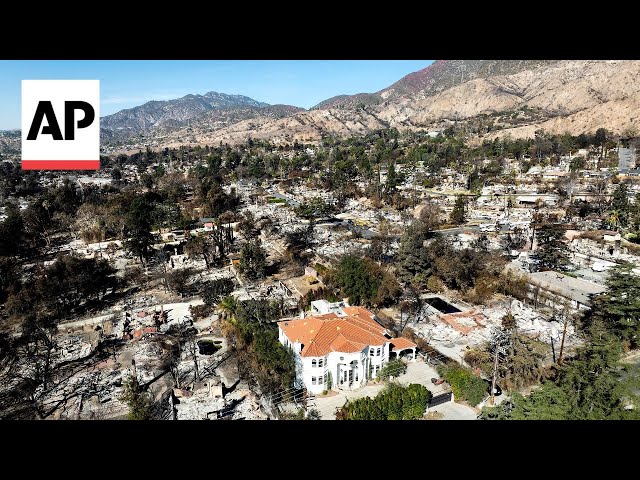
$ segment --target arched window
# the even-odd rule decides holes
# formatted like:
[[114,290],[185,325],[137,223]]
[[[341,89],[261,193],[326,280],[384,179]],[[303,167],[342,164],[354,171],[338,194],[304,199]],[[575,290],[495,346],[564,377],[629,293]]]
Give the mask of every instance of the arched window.
[[380,356],[381,354],[381,348],[377,348],[376,355],[376,356]]
[[317,361],[318,360],[314,359],[312,361],[312,366],[314,369],[317,365]]

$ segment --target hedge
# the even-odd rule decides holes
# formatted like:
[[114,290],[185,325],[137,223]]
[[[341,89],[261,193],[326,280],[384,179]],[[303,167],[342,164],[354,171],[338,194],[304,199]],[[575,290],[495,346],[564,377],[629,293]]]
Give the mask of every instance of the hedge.
[[455,398],[463,400],[474,406],[478,404],[485,398],[487,387],[484,379],[474,374],[471,370],[460,365],[454,362],[438,366],[438,373],[451,385]]
[[374,398],[366,397],[347,402],[336,414],[337,420],[412,420],[421,419],[432,396],[430,391],[420,384],[411,384],[405,387],[391,382],[379,395]]

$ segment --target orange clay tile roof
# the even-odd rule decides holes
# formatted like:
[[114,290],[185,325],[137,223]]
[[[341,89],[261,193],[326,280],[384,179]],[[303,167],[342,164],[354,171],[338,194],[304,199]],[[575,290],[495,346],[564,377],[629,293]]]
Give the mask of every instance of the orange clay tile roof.
[[399,338],[392,338],[390,341],[392,345],[392,351],[398,352],[399,351],[410,348],[414,348],[418,345],[405,338],[401,337]]
[[370,331],[383,335],[386,333],[386,329],[379,324],[373,319],[374,315],[367,310],[361,307],[356,306],[354,307],[347,307],[343,308],[344,313],[353,319],[353,321],[363,328],[365,328]]
[[[292,343],[298,342],[304,345],[308,345],[313,337],[315,336],[324,322],[322,317],[310,317],[303,319],[282,321],[277,323],[280,327]],[[337,315],[333,314],[326,314],[323,317],[331,316],[337,319]]]
[[279,326],[291,342],[300,342],[303,346],[301,357],[317,357],[324,356],[333,351],[351,353],[363,350],[368,345],[381,346],[390,341],[384,335],[385,329],[373,320],[373,314],[360,307],[348,307],[343,309],[348,316],[340,317],[333,313],[298,319],[278,322]]

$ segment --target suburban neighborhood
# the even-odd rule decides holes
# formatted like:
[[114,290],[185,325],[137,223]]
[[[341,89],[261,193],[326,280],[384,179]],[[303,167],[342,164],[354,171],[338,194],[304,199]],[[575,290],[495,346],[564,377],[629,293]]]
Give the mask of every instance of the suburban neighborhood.
[[[525,105],[472,116],[382,124],[387,106],[358,98],[343,104],[230,121],[229,117],[269,107],[242,96],[242,105],[214,107],[184,125],[178,119],[136,134],[131,113],[102,118],[102,152],[98,171],[23,171],[20,166],[20,135],[14,131],[0,131],[0,419],[139,420],[441,420],[640,419],[640,161],[640,133],[630,126],[560,132],[538,128],[529,135],[497,134],[544,121],[542,109]],[[385,90],[384,102],[398,101],[398,116],[408,102],[437,110],[436,93],[414,98]],[[331,130],[327,123],[347,113],[361,120],[343,120],[350,130]],[[322,113],[323,123],[311,133],[301,128]],[[514,70],[489,79],[524,75]],[[525,73],[548,67],[527,64]]]

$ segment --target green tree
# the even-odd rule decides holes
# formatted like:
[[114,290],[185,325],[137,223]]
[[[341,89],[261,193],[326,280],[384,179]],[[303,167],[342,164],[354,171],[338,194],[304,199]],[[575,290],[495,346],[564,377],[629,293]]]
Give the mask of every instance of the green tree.
[[[547,382],[527,397],[514,395],[512,400],[505,402],[499,407],[483,411],[483,418],[528,419],[639,419],[640,392],[640,366],[618,363],[625,347],[637,347],[638,320],[640,316],[640,304],[637,300],[639,292],[640,282],[631,272],[632,265],[613,268],[608,279],[608,291],[593,298],[591,308],[583,317],[583,333],[586,340],[585,345],[577,349],[576,354],[561,365],[553,382]],[[630,404],[633,408],[629,410],[625,407]]]
[[423,245],[427,237],[425,230],[418,224],[414,222],[406,229],[401,238],[399,251],[395,263],[399,278],[402,282],[415,284],[417,286],[425,286],[429,275],[431,272],[431,262],[427,251]]
[[203,205],[203,215],[211,217],[217,217],[228,211],[235,212],[240,202],[239,198],[236,194],[233,188],[230,193],[226,193],[219,183],[208,178],[204,178],[199,188],[200,194]]
[[401,292],[400,287],[391,273],[386,271],[371,259],[367,258],[359,258],[349,255],[340,259],[332,274],[332,278],[344,296],[348,296],[352,304],[371,306],[370,305],[380,306],[389,304],[397,298]]
[[585,169],[586,165],[586,163],[585,158],[581,156],[577,156],[577,157],[572,158],[570,162],[569,168],[571,172],[574,172]]
[[404,180],[402,175],[397,173],[396,170],[395,163],[391,162],[388,168],[386,181],[385,188],[385,194],[389,195],[393,194],[397,188]]
[[470,370],[455,362],[439,366],[438,371],[443,378],[450,384],[454,394],[457,399],[464,400],[474,406],[480,403],[487,395],[487,386],[485,382],[481,377],[477,376]]
[[[512,328],[512,332],[508,343],[509,345],[505,356],[500,363],[498,371],[498,380],[503,389],[515,390],[537,384],[544,378],[544,371],[543,362],[548,351],[548,345],[516,331]],[[494,364],[494,357],[489,344],[484,344],[466,351],[464,357],[465,361],[473,368],[479,367],[487,377],[492,375]],[[507,316],[502,322],[512,326],[516,319]]]
[[235,297],[230,295],[226,296],[219,301],[217,308],[221,315],[225,319],[233,319],[235,315],[238,310],[238,303]]
[[626,227],[628,223],[628,219],[631,208],[628,198],[628,187],[626,183],[623,182],[618,184],[613,193],[612,202],[612,211],[616,213],[617,223],[621,226]]
[[204,303],[211,306],[218,304],[221,300],[232,292],[235,286],[233,280],[229,278],[222,278],[207,282],[204,287],[204,291],[202,295]]
[[477,285],[479,279],[488,278],[496,279],[503,269],[504,261],[502,257],[489,252],[470,248],[456,249],[448,238],[440,235],[424,249],[431,266],[431,274],[436,277],[450,288],[461,290],[468,290]]
[[[505,402],[496,409],[484,408],[482,416],[489,419],[554,419],[575,420],[640,418],[637,409],[640,399],[637,393],[637,385],[632,389],[627,388],[629,371],[639,367],[621,367],[617,364],[621,351],[620,345],[600,322],[591,325],[587,330],[588,344],[578,350],[577,355],[560,369],[554,383],[548,382],[527,397],[514,394],[512,400]],[[625,398],[630,399],[636,408],[630,411],[625,410]],[[637,379],[637,372],[631,372],[631,378]]]
[[568,394],[561,388],[551,382],[546,382],[540,387],[532,392],[529,397],[525,397],[521,394],[517,392],[513,393],[511,400],[505,401],[496,407],[484,407],[481,414],[481,419],[516,420],[565,420],[570,418],[571,414],[571,407]]
[[150,420],[152,417],[152,404],[146,393],[135,376],[130,375],[123,383],[123,388],[119,398],[126,403],[129,409],[128,418],[130,420]]
[[466,203],[465,198],[461,195],[456,197],[454,206],[450,216],[450,221],[452,224],[459,225],[465,223],[466,209]]
[[407,367],[405,363],[398,359],[395,359],[390,361],[380,370],[379,375],[380,379],[386,380],[391,377],[396,377],[406,372]]
[[247,278],[251,280],[256,280],[265,276],[267,267],[266,262],[266,253],[258,241],[252,241],[244,244],[241,249],[240,256],[239,271]]
[[142,263],[149,258],[155,238],[151,231],[151,224],[154,211],[154,207],[150,200],[146,197],[136,197],[131,204],[125,220],[125,230],[126,234],[129,238],[125,243],[128,250],[139,258]]
[[90,307],[102,306],[105,296],[116,291],[121,284],[115,275],[115,269],[104,259],[87,259],[70,256],[63,256],[50,265],[39,272],[28,282],[15,286],[7,301],[6,310],[9,315],[15,318],[23,320],[32,316],[38,320],[47,319],[56,323],[62,320],[73,312],[77,313]]
[[619,374],[616,364],[622,353],[622,347],[613,335],[609,333],[602,322],[595,321],[588,328],[587,333],[590,343],[578,350],[576,357],[561,369],[557,384],[569,394],[570,403],[572,407],[570,418],[583,419],[606,419],[619,414],[622,409],[621,399],[619,393]]
[[313,242],[315,228],[313,222],[310,222],[308,226],[305,228],[298,229],[288,232],[285,237],[286,245],[286,249],[289,256],[294,259],[305,259],[310,255],[306,252],[311,246]]
[[296,214],[306,219],[313,220],[331,215],[335,210],[333,205],[320,197],[313,197],[299,204],[295,209]]
[[623,264],[611,269],[607,280],[607,291],[592,298],[592,308],[585,316],[583,321],[586,326],[590,326],[593,322],[600,321],[620,340],[627,343],[632,348],[640,348],[640,278],[633,272],[634,264]]
[[272,320],[282,318],[285,314],[282,304],[276,301],[266,301],[262,300],[237,303],[234,316],[227,318],[225,330],[235,339],[235,350],[238,355],[239,366],[240,370],[257,381],[264,394],[271,394],[285,390],[290,390],[296,377],[296,369],[294,356],[292,351],[281,344],[278,339],[278,330]]
[[599,159],[602,160],[604,155],[604,151],[605,145],[607,141],[607,131],[603,128],[599,128],[596,132],[594,138],[594,144],[599,147],[600,151],[599,155]]
[[552,270],[566,270],[570,263],[568,256],[568,247],[564,240],[565,230],[561,225],[553,224],[546,224],[536,230],[536,234],[538,246],[534,256],[539,260],[541,268]]

